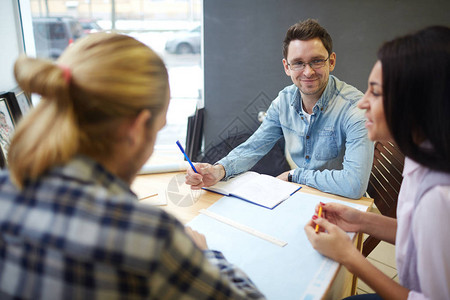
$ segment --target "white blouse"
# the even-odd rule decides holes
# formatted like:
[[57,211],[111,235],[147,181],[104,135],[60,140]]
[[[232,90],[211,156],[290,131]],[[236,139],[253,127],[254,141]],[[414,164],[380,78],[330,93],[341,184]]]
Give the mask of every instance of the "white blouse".
[[[417,207],[413,205],[420,185],[428,169],[406,157],[403,173],[403,181],[399,195],[397,211],[396,256],[397,269],[401,270],[403,264],[408,264],[410,259],[407,255],[406,248],[410,236],[409,231],[412,230],[417,250],[417,271],[422,292],[411,290],[407,299],[450,299],[450,186],[435,186],[425,193]],[[399,274],[401,284],[403,275]]]

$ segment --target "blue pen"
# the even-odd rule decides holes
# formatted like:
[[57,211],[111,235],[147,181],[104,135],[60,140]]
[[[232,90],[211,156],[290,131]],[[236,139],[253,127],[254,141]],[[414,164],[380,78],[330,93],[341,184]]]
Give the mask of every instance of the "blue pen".
[[177,142],[176,140],[176,143],[180,149],[181,151],[184,155],[186,159],[191,166],[195,173],[198,173],[193,164],[187,155],[184,149],[178,140]]

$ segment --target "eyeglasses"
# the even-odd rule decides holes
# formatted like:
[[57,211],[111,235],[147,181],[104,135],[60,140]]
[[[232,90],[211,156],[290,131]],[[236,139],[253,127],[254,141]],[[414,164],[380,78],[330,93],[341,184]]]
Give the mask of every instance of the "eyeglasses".
[[329,55],[328,58],[319,60],[314,60],[310,62],[305,62],[299,61],[291,64],[289,63],[286,64],[288,65],[290,70],[295,71],[300,71],[305,69],[306,65],[308,65],[313,69],[318,69],[323,67],[324,65],[325,67],[326,62],[330,57]]

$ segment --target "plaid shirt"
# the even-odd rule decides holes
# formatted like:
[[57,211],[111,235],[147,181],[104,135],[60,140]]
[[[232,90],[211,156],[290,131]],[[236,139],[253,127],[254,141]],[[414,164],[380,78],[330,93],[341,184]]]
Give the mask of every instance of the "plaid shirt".
[[88,158],[79,156],[63,167],[54,168],[38,180],[26,183],[23,191],[18,191],[11,183],[8,172],[0,173],[0,299],[153,299],[257,299],[264,298],[244,273],[226,261],[220,252],[199,250],[184,231],[184,227],[172,216],[160,209],[137,204],[137,198],[125,183]]

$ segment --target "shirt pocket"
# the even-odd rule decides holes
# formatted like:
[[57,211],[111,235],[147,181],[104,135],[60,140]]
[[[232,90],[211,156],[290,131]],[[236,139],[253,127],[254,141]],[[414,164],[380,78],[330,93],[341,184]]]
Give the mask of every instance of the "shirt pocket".
[[334,130],[331,128],[325,128],[319,132],[318,139],[314,149],[315,154],[314,155],[315,159],[320,160],[328,160],[336,158],[338,155],[338,149]]

